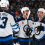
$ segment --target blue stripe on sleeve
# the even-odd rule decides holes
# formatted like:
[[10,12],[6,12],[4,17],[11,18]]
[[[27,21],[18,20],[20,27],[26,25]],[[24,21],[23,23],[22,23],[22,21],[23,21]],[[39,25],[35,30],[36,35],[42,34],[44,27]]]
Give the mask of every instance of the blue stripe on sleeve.
[[15,28],[11,28],[14,29],[18,29],[20,27],[18,26]]
[[13,30],[14,31],[19,28],[19,29],[18,33],[20,31],[20,27],[19,26],[16,28],[12,28]]
[[13,25],[10,25],[13,27],[19,24],[17,23]]

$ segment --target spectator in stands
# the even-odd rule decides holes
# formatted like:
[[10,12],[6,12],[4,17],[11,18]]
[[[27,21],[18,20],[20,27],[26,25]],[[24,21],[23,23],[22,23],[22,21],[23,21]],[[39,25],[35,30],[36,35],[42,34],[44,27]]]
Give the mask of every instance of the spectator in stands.
[[45,1],[43,4],[43,8],[45,8]]
[[35,13],[36,11],[35,7],[34,9],[33,7],[32,12]]

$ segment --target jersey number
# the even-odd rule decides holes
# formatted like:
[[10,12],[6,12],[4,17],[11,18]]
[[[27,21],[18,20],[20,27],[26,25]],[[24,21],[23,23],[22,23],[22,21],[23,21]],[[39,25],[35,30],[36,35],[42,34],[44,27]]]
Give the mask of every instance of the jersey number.
[[6,25],[8,18],[7,17],[3,17],[1,18],[0,16],[1,21],[4,21],[2,23],[4,24],[0,24],[0,28],[5,28],[6,26]]

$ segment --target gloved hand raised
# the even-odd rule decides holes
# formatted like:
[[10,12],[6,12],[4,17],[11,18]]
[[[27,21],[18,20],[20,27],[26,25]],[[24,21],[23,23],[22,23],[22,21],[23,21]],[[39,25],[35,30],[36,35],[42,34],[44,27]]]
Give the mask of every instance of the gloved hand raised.
[[44,31],[44,27],[42,26],[38,26],[37,29],[39,31]]
[[26,33],[27,36],[31,35],[32,31],[32,29],[28,27]]

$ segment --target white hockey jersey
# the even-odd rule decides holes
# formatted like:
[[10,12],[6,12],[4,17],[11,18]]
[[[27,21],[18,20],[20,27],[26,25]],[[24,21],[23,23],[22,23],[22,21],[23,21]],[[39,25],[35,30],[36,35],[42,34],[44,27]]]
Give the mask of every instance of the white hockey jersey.
[[35,37],[37,40],[41,40],[41,39],[45,38],[45,30],[40,32],[38,30],[37,32],[37,27],[41,25],[40,24],[43,26],[45,26],[45,24],[40,22],[34,22],[34,27]]
[[[45,29],[44,27],[44,31],[39,32],[39,30],[37,33],[37,29],[33,29],[36,30],[35,38],[38,40],[44,39],[45,37]],[[38,17],[35,21],[37,22],[34,22],[34,27],[40,26],[40,24],[45,27],[45,17],[43,17],[43,19],[39,21],[39,19]],[[36,34],[37,34],[37,35],[36,36]]]
[[4,11],[0,10],[0,41],[7,41],[11,39],[12,39],[13,30],[17,31],[15,32],[19,31],[19,27],[18,25],[17,27],[18,23],[15,23],[13,16],[10,14],[6,12],[8,11]]
[[[26,35],[25,32],[26,31],[28,27],[27,24],[27,20],[23,20],[19,22],[20,32],[19,30],[18,37],[24,38],[28,38],[30,37]],[[30,28],[33,30],[33,23],[32,25],[33,21],[29,20],[28,20]],[[32,36],[31,35],[31,37],[32,37]]]
[[[27,19],[24,19],[21,15],[21,17],[17,19],[19,24],[20,30],[18,34],[18,38],[19,36],[18,40],[21,41],[29,41],[29,35],[28,37],[25,32],[27,29],[28,28],[27,23]],[[35,25],[32,23],[35,23],[31,20],[28,20],[29,25],[33,32],[33,25]],[[33,36],[33,33],[32,31],[30,38]],[[32,40],[33,39],[30,40],[31,42]]]

